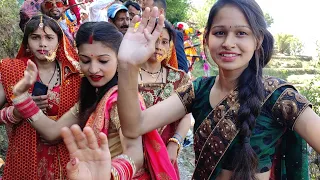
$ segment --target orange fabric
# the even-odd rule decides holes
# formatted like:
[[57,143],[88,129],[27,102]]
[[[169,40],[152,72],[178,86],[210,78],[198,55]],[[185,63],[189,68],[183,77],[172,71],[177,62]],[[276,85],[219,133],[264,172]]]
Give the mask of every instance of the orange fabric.
[[[3,179],[13,180],[18,179],[38,179],[37,142],[37,133],[26,120],[19,124],[11,127],[12,129],[11,133],[9,133],[9,145],[6,160],[6,162]],[[60,41],[56,59],[62,63],[61,74],[61,88],[60,101],[58,113],[58,118],[62,116],[67,111],[75,104],[78,98],[78,90],[80,86],[80,81],[78,59],[77,53],[69,43],[65,36]],[[22,44],[21,46],[16,59],[10,59],[2,60],[0,68],[1,76],[8,103],[11,105],[12,103],[11,99],[13,86],[23,77],[23,73],[28,59],[32,59],[32,56],[26,52]],[[55,153],[54,166],[55,173],[54,175],[54,179],[65,179],[66,172],[65,168],[67,163],[69,160],[69,154],[63,142],[56,145],[56,151],[50,153]]]
[[168,65],[176,69],[178,69],[178,62],[176,52],[176,50],[174,45],[171,41],[170,45],[170,49],[168,58],[163,61],[162,60],[162,65],[166,66],[167,65]]

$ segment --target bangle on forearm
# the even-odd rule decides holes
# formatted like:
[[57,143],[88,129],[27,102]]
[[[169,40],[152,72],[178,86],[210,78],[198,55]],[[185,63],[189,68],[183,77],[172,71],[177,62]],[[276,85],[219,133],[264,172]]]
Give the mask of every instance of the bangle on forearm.
[[14,108],[13,106],[11,106],[4,108],[1,110],[0,111],[0,117],[2,122],[6,124],[10,123],[15,124],[19,123],[21,120],[21,119],[14,116],[13,112]]
[[23,94],[13,99],[12,100],[14,106],[20,114],[23,119],[27,119],[32,117],[32,116],[41,114],[42,111],[39,108],[29,95],[26,93]]
[[14,106],[9,106],[8,109],[8,115],[7,113],[9,121],[15,124],[19,123],[22,119],[15,116],[14,113]]
[[132,178],[136,171],[136,168],[134,162],[129,156],[122,154],[112,159],[112,166],[111,171],[112,179],[115,180],[123,180],[132,179]]
[[175,139],[179,140],[179,143],[182,144],[183,140],[182,136],[180,134],[176,133],[175,133],[173,137],[173,138],[177,138]]
[[168,141],[168,143],[171,142],[176,143],[178,146],[177,153],[178,155],[181,147],[181,144],[177,138],[173,137],[172,139],[171,137]]
[[111,167],[111,179],[114,180],[120,180],[120,176],[116,168],[115,167]]

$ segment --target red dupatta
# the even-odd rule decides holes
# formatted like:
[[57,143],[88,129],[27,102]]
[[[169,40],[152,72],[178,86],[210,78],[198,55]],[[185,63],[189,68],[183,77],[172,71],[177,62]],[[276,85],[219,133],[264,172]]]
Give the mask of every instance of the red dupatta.
[[[145,177],[152,177],[147,179],[158,180],[167,179],[174,180],[178,179],[175,171],[173,166],[170,161],[165,144],[163,142],[157,130],[154,130],[148,133],[147,133],[142,136],[143,140],[144,149],[144,153],[147,164],[144,165],[146,169],[148,169],[150,175],[143,176],[145,175],[140,176],[135,179],[145,179]],[[108,131],[110,118],[110,112],[113,106],[116,105],[117,101],[118,92],[117,91],[118,87],[116,85],[107,92],[99,103],[96,109],[89,118],[86,125],[92,127],[97,137],[98,137],[99,132],[103,132],[108,135]],[[140,97],[140,106],[142,110],[146,109],[142,97]]]

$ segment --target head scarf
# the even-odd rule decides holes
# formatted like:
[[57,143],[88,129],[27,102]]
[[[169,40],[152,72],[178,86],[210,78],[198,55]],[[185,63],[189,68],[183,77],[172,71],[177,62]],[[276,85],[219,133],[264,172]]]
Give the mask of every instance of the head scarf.
[[[37,147],[37,142],[38,140],[36,132],[26,120],[21,121],[23,122],[11,128],[11,133],[8,134],[10,143],[9,144],[6,160],[6,164],[4,172],[4,179],[38,179],[37,174],[38,170]],[[78,97],[78,90],[80,86],[80,82],[78,57],[76,52],[63,33],[63,38],[60,40],[57,52],[56,60],[60,61],[62,66],[61,71],[61,86],[60,101],[57,119],[70,109],[77,101]],[[0,67],[1,76],[8,103],[11,104],[12,88],[23,76],[24,70],[28,59],[33,57],[26,51],[26,47],[22,44],[15,60],[10,59],[2,60]],[[55,169],[54,175],[55,179],[60,179],[61,174],[66,175],[65,167],[69,159],[69,154],[63,142],[55,145],[54,157],[55,156],[53,164]]]

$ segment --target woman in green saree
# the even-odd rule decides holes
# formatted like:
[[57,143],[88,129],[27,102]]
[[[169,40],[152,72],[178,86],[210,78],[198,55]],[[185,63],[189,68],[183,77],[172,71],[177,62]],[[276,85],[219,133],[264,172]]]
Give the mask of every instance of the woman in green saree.
[[[158,16],[158,11],[155,7],[151,13],[149,7],[145,10],[139,28],[135,31],[134,26],[139,18],[134,18],[121,44],[118,56],[119,63],[118,70],[119,75],[118,84],[119,88],[118,105],[121,126],[124,137],[135,138],[154,129],[161,127],[183,117],[187,113],[192,112],[195,119],[194,139],[194,145],[196,157],[196,167],[193,179],[225,179],[248,180],[257,179],[261,180],[278,179],[308,179],[306,155],[306,140],[316,151],[320,153],[320,143],[318,139],[320,135],[320,119],[310,107],[310,103],[290,84],[278,78],[262,76],[262,69],[270,60],[273,50],[273,36],[268,32],[262,10],[254,0],[218,0],[211,10],[209,16],[204,39],[212,58],[219,68],[219,76],[200,78],[176,91],[176,93],[167,99],[143,111],[139,109],[137,78],[139,66],[146,61],[154,52],[154,45],[161,32],[163,25],[164,17],[159,15],[157,29],[151,33]],[[88,159],[80,159],[81,163],[85,164]],[[152,121],[156,116],[159,121]],[[101,156],[102,161],[107,159]],[[126,113],[129,108],[131,113]]]
[[[317,139],[320,135],[320,118],[313,111],[309,102],[289,83],[277,78],[262,76],[262,70],[272,57],[274,40],[266,25],[262,10],[254,0],[218,0],[211,10],[209,16],[204,37],[206,46],[212,58],[219,68],[219,75],[206,78],[199,78],[192,83],[177,90],[175,94],[162,102],[143,111],[138,108],[137,81],[134,77],[138,74],[138,67],[147,60],[154,51],[153,43],[159,35],[157,31],[150,35],[152,21],[148,21],[145,14],[138,30],[129,29],[123,40],[118,54],[119,66],[119,91],[118,108],[123,134],[128,137],[134,138],[146,132],[172,122],[191,112],[195,118],[194,135],[194,146],[196,158],[196,168],[192,179],[235,179],[239,180],[248,179],[308,179],[305,139],[316,151],[320,153],[320,143]],[[157,123],[152,121],[153,117],[158,117]],[[124,112],[128,109],[132,110],[130,114]],[[158,23],[161,25],[161,15]],[[151,13],[153,16],[157,11]]]

